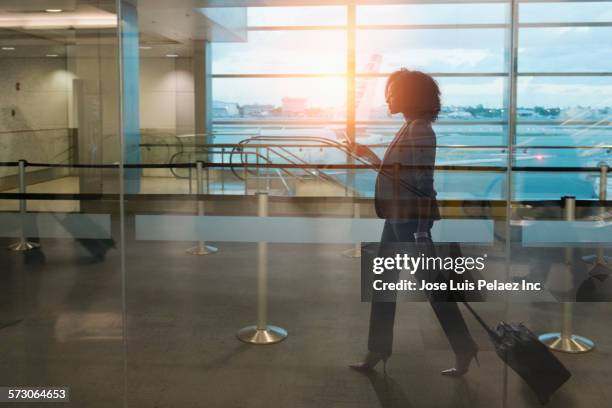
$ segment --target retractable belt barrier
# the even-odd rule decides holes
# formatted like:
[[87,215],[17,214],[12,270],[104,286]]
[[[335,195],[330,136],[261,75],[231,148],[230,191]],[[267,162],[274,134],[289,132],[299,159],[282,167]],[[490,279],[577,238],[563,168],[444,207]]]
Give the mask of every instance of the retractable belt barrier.
[[[20,225],[20,237],[19,242],[9,245],[8,249],[14,251],[27,251],[41,247],[38,243],[28,241],[25,232],[26,228],[25,223],[26,223],[27,203],[25,198],[20,198],[19,203]],[[27,188],[25,179],[26,163],[25,159],[18,162],[19,180],[19,191],[22,195],[27,193]]]
[[[573,334],[573,311],[574,303],[565,301],[561,303],[562,328],[560,332],[547,333],[539,336],[539,340],[553,350],[570,353],[583,353],[592,350],[595,346],[593,341],[585,337],[579,335]],[[565,274],[565,289],[570,290],[573,285],[573,248],[568,246],[565,250],[565,263],[567,270]],[[568,196],[562,198],[565,209],[565,221],[575,221],[575,214],[576,202],[575,197]]]
[[[196,164],[196,177],[197,183],[196,190],[198,195],[197,202],[197,212],[198,216],[203,216],[205,212],[204,206],[204,202],[201,198],[204,193],[203,190],[203,162],[199,160]],[[207,255],[217,252],[218,248],[212,246],[206,245],[204,241],[200,240],[196,246],[187,250],[187,253],[200,256]],[[207,173],[207,187],[208,185],[208,171]],[[207,188],[207,194],[208,192],[208,186]]]
[[[593,265],[589,272],[593,276],[605,274],[610,274],[610,268],[612,265],[612,258],[604,255],[604,248],[601,247],[597,249],[596,254],[584,256],[582,260]],[[599,200],[602,204],[599,211],[600,211],[599,221],[604,221],[607,213],[605,206],[603,204],[607,199],[607,194],[608,172],[609,168],[606,163],[600,163],[599,192]]]
[[[238,339],[244,342],[258,345],[278,343],[283,340],[288,336],[288,332],[284,329],[280,327],[267,324],[267,303],[268,259],[268,243],[264,241],[258,241],[257,284],[257,324],[245,327],[239,330],[236,335]],[[258,217],[268,217],[268,206],[269,202],[267,193],[258,193]]]
[[[206,245],[206,240],[223,241],[250,241],[258,243],[257,322],[238,331],[237,337],[242,341],[254,344],[269,344],[281,341],[287,337],[287,331],[281,327],[269,325],[267,319],[268,242],[354,243],[355,247],[344,254],[350,257],[358,257],[359,242],[377,241],[382,220],[360,218],[359,203],[353,203],[353,217],[348,219],[329,218],[323,219],[313,219],[294,217],[268,217],[269,193],[257,193],[258,217],[223,217],[205,216],[203,197],[203,168],[245,168],[249,167],[283,169],[299,168],[328,169],[372,169],[368,165],[300,164],[268,164],[254,163],[230,164],[205,162],[166,164],[59,164],[29,163],[23,159],[17,162],[1,162],[0,167],[18,167],[19,193],[9,195],[19,199],[20,231],[19,241],[8,248],[15,251],[26,251],[37,248],[39,244],[27,241],[26,227],[27,211],[27,199],[35,198],[27,194],[26,167],[105,168],[111,169],[128,168],[195,168],[197,177],[197,216],[155,215],[136,215],[136,239],[195,240],[199,244],[188,252],[197,255],[213,253],[217,249]],[[467,239],[476,243],[493,243],[493,220],[456,219],[439,221],[433,232],[434,240],[452,242],[465,241],[465,228],[469,225],[470,233]],[[573,334],[573,302],[562,302],[562,331],[540,335],[540,340],[553,350],[574,353],[586,352],[594,348],[594,342],[587,338]],[[598,171],[600,175],[600,204],[607,204],[607,165],[603,164],[596,168],[554,167],[512,167],[512,171],[549,172],[589,172]],[[505,172],[506,167],[435,166],[435,170],[452,171]],[[564,197],[565,221],[575,222],[576,197]],[[610,260],[600,247],[596,254],[584,259],[593,263],[594,267],[609,266]],[[566,248],[566,266],[572,268],[573,248]],[[405,169],[425,168],[427,166],[406,166],[397,164],[391,167]],[[229,228],[218,228],[222,224]]]

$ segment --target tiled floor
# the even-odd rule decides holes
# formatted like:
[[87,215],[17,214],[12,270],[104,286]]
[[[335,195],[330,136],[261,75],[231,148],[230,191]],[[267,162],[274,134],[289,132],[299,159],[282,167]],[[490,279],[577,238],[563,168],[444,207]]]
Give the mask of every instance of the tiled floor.
[[[1,321],[8,323],[21,319],[19,323],[0,329],[0,385],[70,385],[73,407],[237,407],[413,407],[417,408],[464,407],[536,407],[540,405],[518,376],[503,367],[485,334],[471,318],[467,319],[481,350],[479,367],[473,366],[465,377],[457,379],[441,377],[439,371],[452,365],[453,356],[428,304],[406,303],[400,304],[396,323],[395,350],[384,376],[380,368],[368,377],[346,367],[365,353],[369,306],[359,301],[359,260],[340,256],[344,246],[270,244],[269,321],[290,331],[286,341],[271,346],[253,346],[239,342],[234,335],[239,328],[256,322],[256,244],[218,243],[219,253],[202,257],[184,254],[191,243],[135,241],[128,222],[124,299],[119,250],[109,250],[104,262],[94,262],[85,247],[72,240],[42,240],[43,253],[19,254],[0,250]],[[612,305],[608,303],[577,304],[575,310],[575,332],[595,339],[597,350],[583,355],[558,355],[574,375],[547,406],[561,408],[608,408],[612,399],[612,324]],[[537,334],[558,329],[560,324],[559,303],[482,303],[474,305],[491,324],[499,320],[525,321]]]

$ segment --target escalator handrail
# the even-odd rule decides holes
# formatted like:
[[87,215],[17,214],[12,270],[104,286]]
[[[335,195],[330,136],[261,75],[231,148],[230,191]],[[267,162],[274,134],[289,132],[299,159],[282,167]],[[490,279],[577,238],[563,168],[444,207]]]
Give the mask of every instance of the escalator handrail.
[[[288,137],[286,138],[281,136],[277,137],[271,136],[253,136],[253,137],[241,140],[238,144],[242,147],[255,140],[265,140],[269,137],[269,140],[307,140],[309,141],[319,139],[328,145],[335,148],[342,149],[344,146],[338,143],[327,143],[329,140],[323,138],[311,137]],[[275,150],[270,146],[264,147],[269,151],[271,151],[290,163],[293,164],[301,164],[308,165],[309,163],[290,152],[285,148],[279,144],[278,148],[297,159],[300,163],[295,162],[289,159]],[[304,169],[306,173],[324,180],[338,185],[343,188],[347,188],[348,187],[334,178],[322,172],[311,172],[310,170]],[[230,164],[231,162],[231,158],[234,152],[235,147],[230,154]],[[357,158],[349,150],[347,153]],[[359,158],[362,163],[368,163]],[[241,155],[242,162],[244,163],[244,160]],[[272,161],[267,160],[268,164]]]
[[[388,170],[384,170],[354,154],[346,145],[323,138],[314,136],[254,136],[250,138],[242,140],[239,144],[245,144],[253,140],[282,140],[305,141],[318,141],[335,147],[345,152],[352,157],[363,163],[384,176],[391,179],[396,178]],[[428,195],[418,188],[405,182],[400,177],[399,181],[400,185],[420,197],[428,197]]]

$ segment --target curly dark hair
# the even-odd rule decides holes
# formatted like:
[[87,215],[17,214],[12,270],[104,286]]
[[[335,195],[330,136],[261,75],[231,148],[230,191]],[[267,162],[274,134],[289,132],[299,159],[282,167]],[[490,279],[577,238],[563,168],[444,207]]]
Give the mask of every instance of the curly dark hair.
[[429,75],[424,72],[403,68],[394,72],[388,77],[385,89],[385,97],[387,96],[389,89],[393,88],[393,95],[399,99],[402,112],[412,119],[423,119],[433,123],[437,119],[441,108],[440,90],[436,81]]

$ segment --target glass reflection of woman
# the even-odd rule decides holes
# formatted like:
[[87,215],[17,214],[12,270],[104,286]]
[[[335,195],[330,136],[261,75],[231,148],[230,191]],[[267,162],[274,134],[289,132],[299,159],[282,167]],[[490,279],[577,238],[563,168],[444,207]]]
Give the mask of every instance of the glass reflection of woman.
[[[432,248],[431,230],[434,220],[440,219],[433,179],[435,160],[436,136],[431,125],[437,118],[440,111],[440,93],[438,85],[432,77],[422,72],[402,69],[391,74],[386,84],[385,97],[391,114],[402,113],[405,121],[386,151],[382,162],[368,146],[354,144],[355,153],[377,166],[378,172],[375,190],[375,203],[377,215],[385,220],[380,244],[395,242],[414,242],[419,246]],[[478,349],[467,328],[457,304],[448,300],[448,294],[438,291],[428,297],[431,305],[455,354],[456,360],[455,367],[442,371],[442,375],[461,376],[467,372],[471,362],[476,357]],[[381,360],[385,365],[392,352],[394,320],[396,308],[395,301],[380,302],[372,299],[368,346],[368,352],[362,361],[349,366],[362,372],[372,370]],[[400,164],[402,169],[399,173],[396,164]]]

